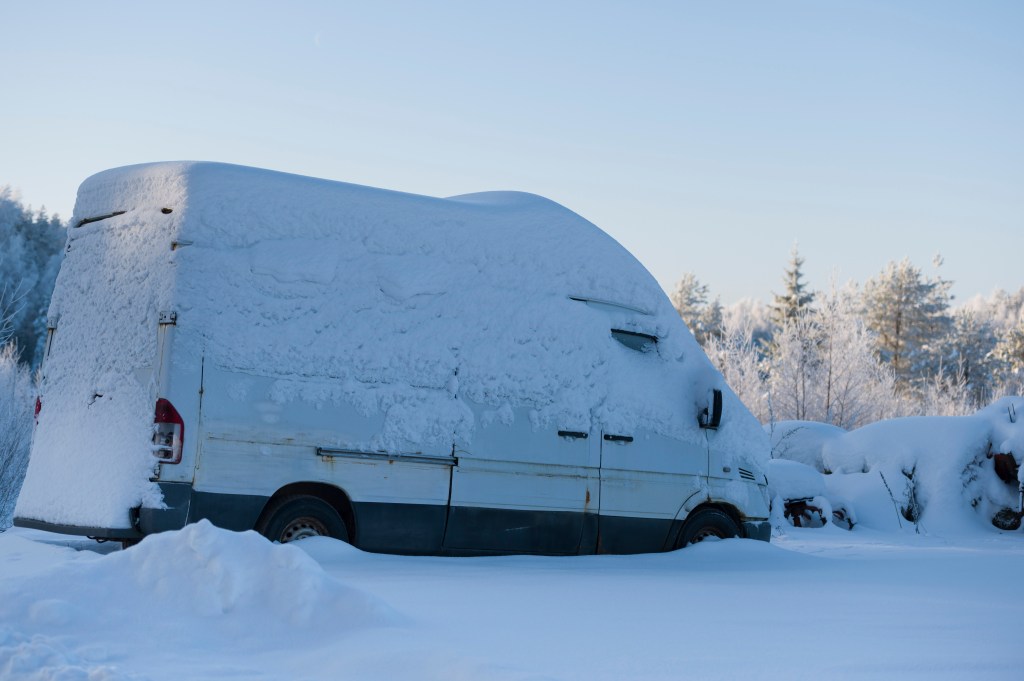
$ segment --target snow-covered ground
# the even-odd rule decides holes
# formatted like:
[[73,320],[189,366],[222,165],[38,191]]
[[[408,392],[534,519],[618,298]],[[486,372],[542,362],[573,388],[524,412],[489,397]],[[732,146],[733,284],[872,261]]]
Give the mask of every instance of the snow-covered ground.
[[672,553],[634,556],[447,558],[400,557],[364,553],[335,540],[317,538],[275,546],[254,533],[228,533],[204,522],[176,532],[152,536],[130,550],[16,528],[0,535],[0,678],[5,680],[222,679],[689,679],[1021,679],[1024,671],[1022,575],[1024,571],[1024,532],[936,537],[858,527],[849,532],[830,525],[820,529],[778,528],[771,544],[749,540],[711,541]]

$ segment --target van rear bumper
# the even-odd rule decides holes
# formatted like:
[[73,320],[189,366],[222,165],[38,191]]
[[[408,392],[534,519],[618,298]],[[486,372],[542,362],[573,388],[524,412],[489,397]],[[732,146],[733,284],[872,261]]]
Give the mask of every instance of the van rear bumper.
[[187,524],[192,497],[192,483],[168,482],[157,482],[164,499],[165,508],[160,509],[152,508],[140,508],[135,515],[137,519],[136,523],[142,534],[146,535],[183,528]]
[[190,482],[158,482],[165,508],[129,508],[129,517],[132,527],[126,528],[107,528],[56,524],[38,520],[18,517],[13,520],[15,526],[106,540],[140,540],[146,535],[181,529],[188,523],[207,518],[214,524],[225,529],[240,531],[252,529],[269,498],[260,496],[224,494],[195,491]]
[[13,522],[15,526],[25,528],[41,530],[55,533],[72,535],[85,536],[92,538],[107,540],[140,540],[144,534],[136,528],[105,528],[56,524],[33,519],[16,517]]
[[186,525],[192,494],[191,483],[159,483],[166,507],[161,509],[151,508],[129,508],[129,517],[132,527],[126,528],[114,528],[68,525],[47,522],[34,519],[17,517],[13,521],[15,526],[63,534],[83,536],[103,540],[140,540],[146,535],[169,530],[180,529]]

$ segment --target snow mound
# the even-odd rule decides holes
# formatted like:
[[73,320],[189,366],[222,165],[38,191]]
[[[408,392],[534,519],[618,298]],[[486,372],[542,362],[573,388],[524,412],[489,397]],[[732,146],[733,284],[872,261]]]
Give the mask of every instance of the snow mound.
[[967,417],[908,417],[876,422],[849,432],[823,424],[792,422],[777,424],[771,434],[775,455],[792,461],[773,463],[768,481],[773,485],[782,485],[785,477],[786,463],[801,462],[832,474],[824,476],[828,497],[834,505],[839,500],[851,500],[864,524],[885,530],[903,526],[920,531],[949,533],[976,532],[980,528],[991,529],[992,516],[1004,508],[1018,509],[1017,483],[1000,481],[995,471],[992,454],[1010,454],[1019,465],[1024,454],[1024,397],[1005,397]]
[[824,495],[826,491],[825,483],[822,474],[807,465],[798,462],[781,459],[774,459],[769,462],[766,470],[769,486],[769,493],[772,498],[780,497],[784,500],[805,499]]
[[[253,651],[283,649],[299,641],[333,640],[370,628],[404,623],[404,618],[378,598],[339,582],[297,546],[272,544],[254,532],[232,533],[202,521],[182,530],[150,536],[134,548],[101,557],[84,555],[19,582],[18,588],[0,588],[0,621],[13,625],[0,630],[0,678],[21,678],[16,671],[35,668],[37,679],[119,679],[107,668],[129,651],[153,649],[154,654],[166,654],[160,642],[186,637],[196,649],[209,648],[228,637],[237,649]],[[108,634],[120,643],[108,649],[78,651],[61,648],[62,637],[87,629]],[[123,633],[125,621],[137,623],[126,641]]]
[[826,444],[846,433],[844,429],[830,424],[805,421],[784,421],[773,424],[768,424],[763,427],[771,439],[773,457],[799,462],[812,467],[821,472],[825,471],[822,461],[822,450]]
[[366,595],[337,582],[303,551],[295,546],[273,544],[253,531],[238,533],[221,530],[204,520],[178,531],[153,535],[132,549],[110,557],[112,574],[120,574],[134,582],[132,588],[168,601],[178,601],[198,615],[217,616],[232,613],[259,613],[261,617],[298,626],[329,624],[335,630],[356,625],[386,624],[391,620],[390,609]]

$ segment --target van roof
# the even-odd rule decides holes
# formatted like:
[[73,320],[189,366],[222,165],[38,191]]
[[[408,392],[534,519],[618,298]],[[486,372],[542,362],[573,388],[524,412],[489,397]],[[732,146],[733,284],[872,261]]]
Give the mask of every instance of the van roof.
[[[554,215],[579,217],[559,204],[539,195],[517,191],[488,191],[441,198],[231,164],[203,161],[168,161],[133,165],[106,170],[90,176],[80,186],[72,223],[77,224],[94,216],[133,208],[141,200],[162,198],[166,202],[181,197],[197,186],[216,186],[222,191],[235,187],[286,188],[289,192],[304,189],[313,192],[320,190],[321,199],[330,202],[330,193],[334,192],[335,200],[342,197],[382,201],[394,206],[413,205],[437,212],[456,210],[462,206],[494,211],[519,210],[526,209],[548,211]],[[224,200],[224,193],[217,200]]]

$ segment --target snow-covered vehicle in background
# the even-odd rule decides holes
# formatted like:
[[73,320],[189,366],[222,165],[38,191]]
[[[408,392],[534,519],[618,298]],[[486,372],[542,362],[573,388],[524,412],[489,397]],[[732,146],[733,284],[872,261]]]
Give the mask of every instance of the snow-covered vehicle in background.
[[797,461],[778,458],[769,461],[766,468],[773,515],[777,520],[779,514],[795,527],[822,527],[830,522],[845,529],[852,530],[858,520],[851,504],[837,499],[827,491],[824,475],[812,467]]
[[[810,467],[821,473],[825,488],[821,495],[834,507],[844,499],[855,505],[860,522],[878,528],[906,524],[944,532],[973,531],[992,524],[1002,530],[1018,530],[1024,510],[1024,476],[1021,472],[1021,459],[1024,454],[1024,423],[1018,414],[1024,409],[1024,397],[1003,397],[970,416],[934,417],[905,417],[876,422],[848,432],[827,424],[793,421],[765,425],[772,439],[774,457]],[[769,483],[776,463],[768,469]]]
[[204,518],[227,529],[256,529],[276,541],[329,534],[371,551],[407,553],[625,553],[667,550],[710,536],[770,537],[764,463],[769,439],[712,366],[653,278],[625,249],[597,227],[554,202],[528,194],[501,192],[437,199],[222,164],[182,162],[136,166],[99,173],[82,184],[50,311],[38,423],[15,524],[128,542]]

